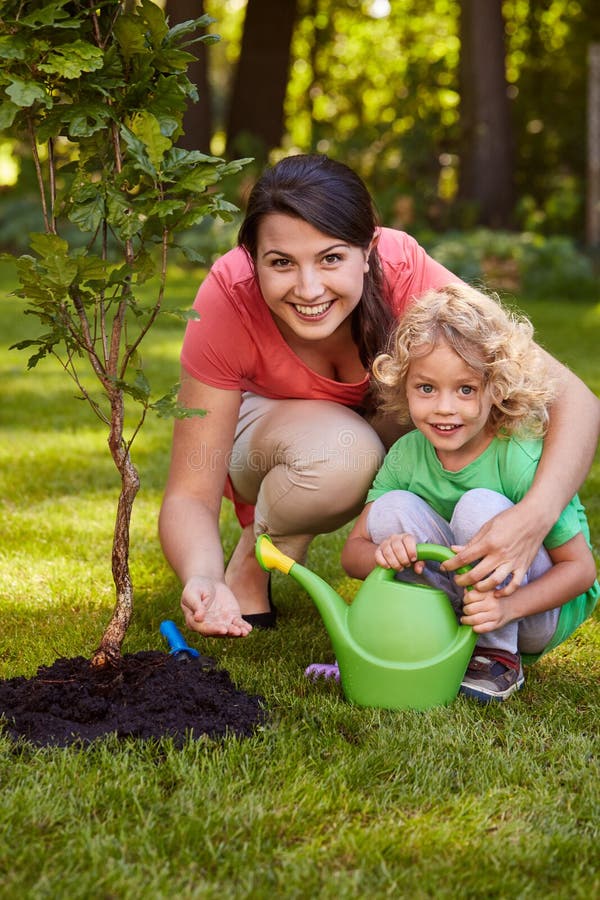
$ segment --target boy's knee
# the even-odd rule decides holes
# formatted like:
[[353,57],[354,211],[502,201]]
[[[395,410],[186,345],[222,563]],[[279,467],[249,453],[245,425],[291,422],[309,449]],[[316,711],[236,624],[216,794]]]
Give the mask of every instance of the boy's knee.
[[467,542],[479,529],[482,525],[501,512],[513,506],[512,502],[505,496],[495,491],[485,488],[477,488],[465,492],[456,504],[451,521],[451,527],[459,544]]
[[473,516],[482,515],[484,520],[491,517],[504,510],[514,505],[508,498],[498,492],[485,488],[475,488],[464,493],[455,506],[454,514],[467,514]]
[[409,491],[403,490],[393,490],[384,494],[375,500],[370,507],[367,519],[367,527],[371,538],[375,543],[379,543],[391,534],[404,531],[416,534],[420,533],[422,522],[428,518],[431,512],[430,507],[423,499]]

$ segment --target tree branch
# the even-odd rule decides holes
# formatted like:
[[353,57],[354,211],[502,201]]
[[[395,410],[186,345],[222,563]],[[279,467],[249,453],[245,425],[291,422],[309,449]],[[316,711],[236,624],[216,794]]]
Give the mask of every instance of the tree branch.
[[161,244],[161,262],[160,285],[157,299],[146,323],[133,343],[126,352],[123,359],[120,372],[120,377],[124,378],[130,360],[147,333],[152,327],[161,309],[166,285],[168,253],[168,230],[164,228]]
[[28,115],[27,120],[27,124],[30,142],[37,178],[40,196],[45,229],[47,233],[56,233],[54,228],[49,220],[43,175],[42,169],[40,161],[32,116]]

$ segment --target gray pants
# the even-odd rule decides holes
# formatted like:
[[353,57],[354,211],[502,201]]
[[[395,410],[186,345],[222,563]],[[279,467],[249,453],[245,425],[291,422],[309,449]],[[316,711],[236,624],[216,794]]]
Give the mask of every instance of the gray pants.
[[[418,496],[407,491],[391,491],[374,501],[369,511],[368,526],[371,539],[378,544],[392,534],[404,532],[412,534],[419,543],[434,543],[446,546],[466,544],[488,520],[513,505],[507,498],[496,492],[484,488],[467,491],[456,505],[450,523],[445,520]],[[556,608],[512,622],[492,632],[476,636],[478,646],[506,650],[510,652],[539,653],[547,646],[555,632],[561,608]],[[441,571],[436,563],[428,563],[422,577],[429,583],[446,591],[457,614],[461,614],[464,589],[457,587],[452,576]],[[552,562],[545,548],[541,546],[522,584],[534,581],[551,567]],[[410,580],[417,578],[412,570],[405,570],[397,577]]]

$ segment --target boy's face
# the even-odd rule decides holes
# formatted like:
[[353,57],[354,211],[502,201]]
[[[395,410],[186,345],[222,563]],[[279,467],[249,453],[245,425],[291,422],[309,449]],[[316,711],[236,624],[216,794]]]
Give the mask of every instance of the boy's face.
[[494,435],[487,423],[492,405],[488,390],[483,383],[481,375],[473,369],[452,349],[444,342],[440,342],[425,355],[412,359],[408,369],[406,387],[409,410],[413,423],[433,445],[443,467],[450,471],[457,471],[478,457],[490,443]]

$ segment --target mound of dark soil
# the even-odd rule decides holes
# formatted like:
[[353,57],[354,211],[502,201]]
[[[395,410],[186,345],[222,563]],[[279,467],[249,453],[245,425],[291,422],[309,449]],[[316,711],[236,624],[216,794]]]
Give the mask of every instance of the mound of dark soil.
[[18,677],[0,681],[0,711],[7,732],[16,739],[24,738],[38,745],[66,746],[73,743],[86,743],[113,732],[120,738],[133,737],[144,739],[169,736],[181,747],[187,735],[195,740],[204,734],[214,738],[230,734],[249,737],[257,725],[265,722],[265,713],[259,699],[235,688],[227,671],[207,667],[198,659],[183,659],[155,651],[124,655],[115,666],[92,667],[88,658],[59,659],[51,666],[41,667],[34,678]]

